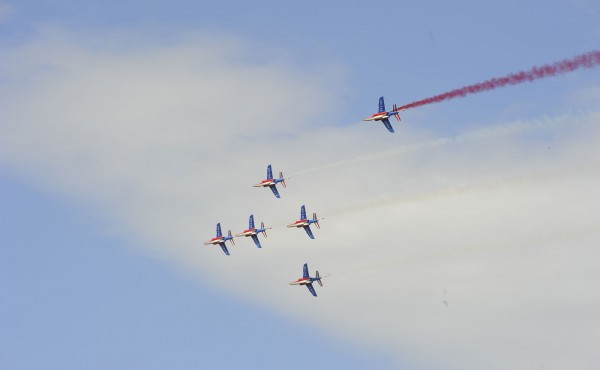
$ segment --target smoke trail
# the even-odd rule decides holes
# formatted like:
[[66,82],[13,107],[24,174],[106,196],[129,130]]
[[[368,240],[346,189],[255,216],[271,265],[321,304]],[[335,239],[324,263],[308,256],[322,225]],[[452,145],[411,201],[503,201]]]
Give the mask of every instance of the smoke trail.
[[[553,230],[540,235],[530,236],[526,239],[521,239],[513,243],[508,243],[502,240],[489,240],[485,244],[467,245],[448,245],[442,249],[405,256],[380,263],[355,267],[328,273],[328,277],[360,273],[402,266],[407,266],[450,258],[461,255],[481,253],[489,251],[507,251],[513,249],[533,248],[589,238],[600,234],[600,226],[596,220],[590,220],[589,225],[569,230]],[[540,183],[571,176],[584,172],[597,173],[600,168],[600,162],[594,161],[572,167],[560,169],[551,169],[537,173],[505,179],[499,179],[481,182],[465,186],[459,186],[441,190],[421,193],[410,196],[393,198],[378,201],[330,212],[329,217],[350,213],[367,211],[371,209],[432,200],[445,197],[462,195],[476,192],[493,191],[500,188]]]
[[327,213],[327,217],[338,216],[346,214],[367,211],[377,208],[394,206],[419,202],[423,202],[453,196],[457,196],[479,192],[492,191],[506,187],[519,186],[550,181],[558,178],[562,178],[585,172],[596,172],[600,170],[600,162],[592,161],[567,168],[552,168],[525,175],[515,176],[507,178],[494,178],[477,182],[470,184],[442,189],[423,192],[395,197],[388,197],[361,204],[356,204]]
[[580,68],[592,68],[600,65],[600,51],[594,51],[569,59],[557,62],[553,64],[533,68],[527,71],[520,72],[503,77],[491,79],[483,82],[453,90],[439,95],[417,101],[411,103],[400,107],[397,110],[412,108],[429,104],[438,103],[447,100],[481,92],[491,90],[509,85],[514,85],[563,74],[574,71]]
[[553,128],[565,125],[577,125],[582,123],[586,124],[594,121],[598,115],[596,111],[574,115],[566,115],[553,118],[543,118],[531,121],[518,121],[513,123],[469,131],[457,136],[436,138],[414,143],[403,145],[397,148],[362,155],[351,158],[317,166],[291,173],[290,178],[350,165],[370,160],[374,160],[402,154],[416,152],[420,150],[437,148],[445,145],[472,142],[517,134],[536,130]]
[[[327,219],[353,213],[364,212],[378,208],[389,207],[420,202],[425,202],[438,199],[480,192],[492,191],[503,188],[526,185],[549,181],[560,178],[591,171],[595,172],[600,171],[600,162],[593,161],[566,168],[551,168],[524,175],[514,175],[510,177],[502,178],[490,178],[477,181],[469,184],[452,186],[441,189],[420,192],[393,197],[385,197],[367,202],[363,203],[359,203],[328,211],[324,210],[321,214],[325,214]],[[285,228],[288,223],[278,223],[270,226],[275,229]]]
[[474,254],[487,252],[491,250],[499,252],[503,252],[516,249],[546,247],[550,245],[579,240],[583,240],[594,237],[600,233],[600,225],[595,223],[573,230],[565,230],[551,231],[546,234],[532,236],[517,243],[506,244],[506,242],[490,240],[486,245],[479,244],[475,245],[461,246],[446,246],[441,250],[437,250],[403,257],[396,260],[389,260],[383,263],[359,266],[349,268],[332,273],[328,273],[327,277],[336,277],[342,275],[347,275],[398,267],[401,266],[408,266],[451,258],[462,255]]

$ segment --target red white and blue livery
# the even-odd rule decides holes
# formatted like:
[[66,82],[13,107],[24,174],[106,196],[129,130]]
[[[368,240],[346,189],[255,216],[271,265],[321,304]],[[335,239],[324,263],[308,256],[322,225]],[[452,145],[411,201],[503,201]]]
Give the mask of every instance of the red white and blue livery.
[[307,287],[311,294],[315,297],[317,297],[317,294],[313,286],[313,282],[317,282],[322,288],[323,284],[318,271],[316,271],[316,277],[310,277],[309,275],[307,263],[305,263],[303,267],[303,277],[296,280],[288,284],[291,285],[303,285]]
[[394,130],[389,120],[390,116],[395,116],[398,121],[401,121],[396,104],[393,105],[393,111],[386,111],[383,95],[379,100],[379,109],[378,113],[376,113],[369,117],[364,119],[363,121],[381,121],[390,132],[394,134]]
[[281,171],[279,174],[279,178],[273,178],[272,168],[270,163],[267,168],[267,178],[259,183],[252,186],[255,187],[269,187],[277,198],[280,198],[280,196],[276,186],[278,183],[282,183],[283,186],[286,187],[285,179]]
[[303,204],[301,207],[301,216],[300,220],[295,221],[294,223],[287,225],[288,228],[295,227],[297,228],[302,227],[306,232],[311,239],[315,239],[310,226],[313,222],[320,230],[319,220],[317,217],[316,213],[313,213],[313,218],[309,220],[306,216],[306,212],[305,207]]
[[230,254],[226,246],[226,242],[229,241],[234,245],[235,245],[231,231],[232,230],[228,230],[228,236],[223,236],[221,231],[221,227],[220,223],[217,223],[216,230],[216,237],[215,237],[210,240],[206,242],[204,242],[204,245],[220,245],[223,251],[226,255],[230,255]]
[[247,237],[251,237],[258,248],[262,248],[260,242],[258,238],[258,234],[262,233],[266,239],[267,235],[266,230],[271,229],[271,227],[266,228],[263,221],[260,228],[256,228],[254,224],[254,219],[253,215],[250,215],[249,222],[249,228],[238,234],[236,234],[236,237],[244,236]]

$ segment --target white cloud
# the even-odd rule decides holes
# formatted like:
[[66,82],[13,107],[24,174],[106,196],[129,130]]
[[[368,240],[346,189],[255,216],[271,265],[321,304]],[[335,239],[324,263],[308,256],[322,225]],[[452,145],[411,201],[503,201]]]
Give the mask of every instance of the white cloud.
[[[598,112],[515,123],[443,140],[420,130],[427,122],[409,122],[390,135],[381,127],[324,125],[332,119],[329,112],[341,107],[335,96],[338,81],[332,69],[310,74],[281,62],[243,63],[247,51],[235,42],[196,40],[167,47],[87,48],[78,43],[46,39],[7,53],[3,68],[11,73],[0,90],[0,160],[36,180],[107,214],[154,253],[167,257],[194,274],[233,293],[309,322],[340,338],[352,340],[392,354],[417,368],[463,369],[550,368],[592,369],[600,360],[595,348],[600,330],[600,299],[597,294],[600,191]],[[216,221],[235,232],[245,228],[249,213],[275,227],[259,251],[247,240],[238,240],[230,258],[200,242],[211,237]],[[249,186],[262,177],[267,163],[294,175],[278,201],[266,190]],[[331,275],[314,300],[304,289],[286,284],[298,277],[303,263]],[[301,203],[326,218],[312,241],[300,230],[288,230],[283,225],[296,219]]]

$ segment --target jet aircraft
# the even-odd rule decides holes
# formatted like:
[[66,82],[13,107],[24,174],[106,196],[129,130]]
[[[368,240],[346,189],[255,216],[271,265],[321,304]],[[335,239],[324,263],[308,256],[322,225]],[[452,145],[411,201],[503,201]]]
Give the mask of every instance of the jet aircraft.
[[309,275],[307,263],[305,263],[303,267],[303,277],[296,280],[296,281],[289,283],[291,285],[305,285],[313,296],[317,298],[317,294],[312,284],[315,280],[322,288],[323,284],[318,271],[316,271],[316,277],[310,277]]
[[378,113],[376,113],[369,117],[364,119],[363,121],[381,121],[390,132],[394,134],[394,130],[389,120],[390,116],[395,116],[398,121],[401,121],[396,104],[393,105],[393,111],[386,111],[383,95],[379,100],[379,109]]
[[295,227],[303,227],[306,232],[311,239],[315,239],[311,229],[310,228],[310,224],[316,224],[317,228],[319,228],[320,230],[319,220],[317,217],[316,213],[313,213],[313,218],[312,220],[307,218],[306,215],[305,207],[303,204],[301,207],[301,219],[291,224],[287,225],[288,228]]
[[226,246],[226,241],[230,241],[234,246],[235,244],[231,231],[232,230],[228,230],[228,236],[222,236],[221,227],[220,223],[217,223],[216,230],[216,237],[204,243],[204,245],[220,245],[223,251],[226,255],[230,255],[230,254]]
[[271,229],[271,227],[265,228],[264,223],[265,222],[261,222],[261,227],[259,228],[255,228],[253,215],[250,215],[249,222],[249,228],[238,234],[236,234],[236,237],[243,236],[247,237],[250,236],[253,240],[255,244],[258,248],[262,248],[260,242],[258,238],[258,233],[262,233],[266,239],[267,235],[266,230]]
[[255,187],[269,187],[277,198],[280,198],[280,196],[276,186],[278,183],[282,183],[283,186],[286,187],[285,179],[281,171],[279,174],[279,178],[274,178],[272,172],[272,168],[270,163],[267,168],[267,178],[259,183],[252,186]]

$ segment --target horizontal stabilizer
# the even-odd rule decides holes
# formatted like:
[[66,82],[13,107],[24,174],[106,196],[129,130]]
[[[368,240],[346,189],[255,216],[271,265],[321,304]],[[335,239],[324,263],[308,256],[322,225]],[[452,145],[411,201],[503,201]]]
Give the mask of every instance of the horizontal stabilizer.
[[266,239],[267,236],[266,229],[264,225],[264,222],[261,222],[261,229],[263,230],[262,233]]
[[401,119],[398,112],[397,106],[395,103],[393,107],[394,108],[393,111],[395,116],[399,123],[401,120]]
[[279,173],[279,178],[281,181],[283,186],[286,187],[286,183],[282,172]]

